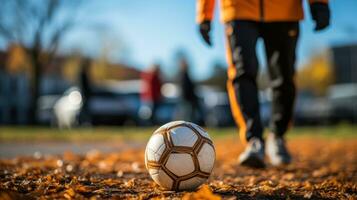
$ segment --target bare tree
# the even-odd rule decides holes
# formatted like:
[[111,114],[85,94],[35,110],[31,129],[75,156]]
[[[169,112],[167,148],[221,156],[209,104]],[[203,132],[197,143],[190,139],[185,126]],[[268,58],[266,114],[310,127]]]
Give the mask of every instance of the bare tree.
[[51,62],[56,54],[60,43],[63,37],[74,27],[75,23],[74,17],[77,12],[79,4],[79,0],[14,0],[8,1],[4,0],[0,0],[2,5],[0,7],[0,38],[8,45],[14,44],[23,47],[27,54],[28,59],[32,67],[32,71],[31,92],[32,96],[31,111],[31,118],[35,124],[37,120],[36,112],[37,108],[37,102],[39,95],[40,84],[43,68]]

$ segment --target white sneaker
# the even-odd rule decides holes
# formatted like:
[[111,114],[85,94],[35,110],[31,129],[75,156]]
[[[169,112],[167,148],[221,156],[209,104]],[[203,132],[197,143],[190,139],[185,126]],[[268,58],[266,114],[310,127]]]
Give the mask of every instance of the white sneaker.
[[284,138],[276,135],[272,133],[270,133],[267,138],[266,143],[266,151],[272,165],[277,166],[288,164],[291,162],[291,157],[286,147]]
[[257,138],[253,138],[251,139],[250,139],[244,151],[244,152],[241,153],[238,159],[240,165],[250,167],[257,168],[261,168],[265,167],[264,158],[264,145],[263,141]]

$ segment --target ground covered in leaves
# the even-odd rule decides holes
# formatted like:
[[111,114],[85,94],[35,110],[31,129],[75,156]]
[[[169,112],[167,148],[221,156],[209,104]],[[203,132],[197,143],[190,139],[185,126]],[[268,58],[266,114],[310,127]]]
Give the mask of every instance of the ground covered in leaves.
[[150,178],[144,166],[144,145],[114,153],[104,153],[94,150],[88,152],[84,155],[78,155],[68,152],[61,155],[47,155],[35,154],[31,156],[0,160],[0,199],[35,199],[39,198],[48,199],[60,198],[67,199],[75,199],[138,198],[142,199],[157,198],[214,199],[343,199],[357,199],[357,139],[345,139],[317,138],[298,138],[289,140],[289,147],[294,157],[293,163],[287,167],[277,168],[268,165],[266,169],[257,170],[240,167],[236,163],[236,157],[242,149],[236,138],[221,138],[215,141],[217,153],[217,159],[214,171],[208,182],[196,191],[186,192],[166,192],[159,189]]

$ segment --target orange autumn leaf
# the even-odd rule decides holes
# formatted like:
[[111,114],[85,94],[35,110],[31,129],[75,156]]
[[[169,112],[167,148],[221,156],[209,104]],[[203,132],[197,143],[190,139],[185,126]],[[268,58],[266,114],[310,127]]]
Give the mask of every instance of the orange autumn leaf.
[[195,192],[185,194],[182,199],[185,200],[193,200],[197,199],[206,200],[220,200],[221,198],[220,196],[213,194],[213,193],[209,186],[205,184],[199,190]]

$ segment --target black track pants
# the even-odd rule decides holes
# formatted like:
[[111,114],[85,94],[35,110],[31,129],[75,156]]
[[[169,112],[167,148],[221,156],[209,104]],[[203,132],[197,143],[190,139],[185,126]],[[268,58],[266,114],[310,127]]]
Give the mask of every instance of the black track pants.
[[295,95],[294,75],[295,55],[297,41],[299,33],[299,26],[298,22],[282,22],[262,23],[258,22],[237,20],[226,24],[227,40],[228,45],[227,54],[229,64],[227,85],[232,111],[236,122],[240,129],[241,139],[248,140],[253,137],[262,138],[263,129],[260,117],[259,108],[258,90],[256,80],[258,72],[258,62],[256,52],[256,45],[258,38],[262,38],[264,41],[268,65],[268,69],[271,80],[271,85],[273,93],[272,112],[271,117],[270,128],[272,132],[278,135],[283,135],[286,131],[292,118]]

